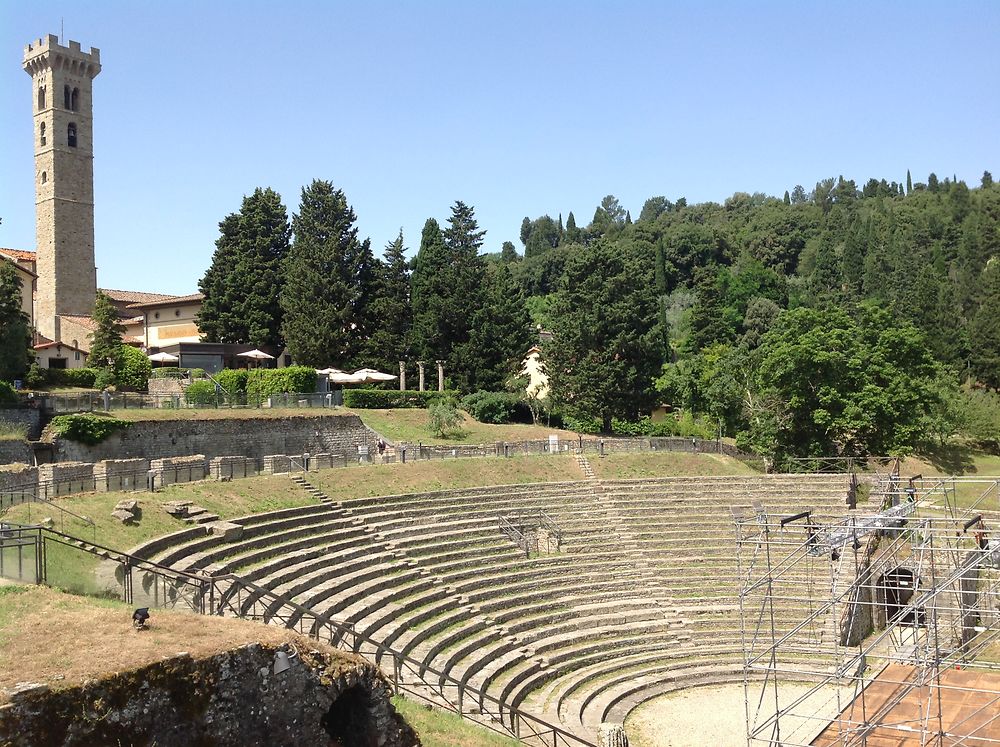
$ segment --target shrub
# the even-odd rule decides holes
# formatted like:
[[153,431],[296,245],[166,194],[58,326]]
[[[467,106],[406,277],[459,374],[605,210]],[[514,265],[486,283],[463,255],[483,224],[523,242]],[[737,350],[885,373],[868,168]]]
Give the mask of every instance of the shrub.
[[422,392],[409,390],[404,391],[394,390],[364,389],[344,389],[343,394],[345,406],[360,409],[426,408],[432,402],[453,395],[449,392],[426,391]]
[[602,424],[599,419],[587,416],[580,416],[576,417],[568,415],[563,415],[563,424],[566,429],[579,433],[597,434],[601,432]]
[[247,391],[247,386],[250,375],[250,371],[246,369],[225,369],[214,375],[215,379],[226,392],[230,395],[244,395]]
[[217,405],[218,399],[215,384],[207,380],[200,380],[192,383],[185,389],[185,400],[188,404],[196,406]]
[[103,441],[114,432],[127,428],[131,425],[128,421],[121,420],[108,416],[96,414],[57,415],[51,422],[52,430],[57,436],[88,445],[95,445]]
[[17,402],[17,395],[12,385],[6,382],[0,381],[0,404],[13,404]]
[[286,368],[274,369],[255,369],[249,372],[246,387],[246,395],[253,400],[260,401],[273,394],[290,393],[315,393],[317,375],[314,368],[302,366],[291,366]]
[[55,385],[70,386],[85,388],[94,388],[99,369],[89,368],[69,369],[48,369],[50,383]]
[[429,424],[433,433],[442,437],[457,430],[462,421],[462,415],[453,397],[442,397],[431,403],[428,408]]
[[28,371],[25,375],[24,380],[25,386],[32,389],[37,389],[44,386],[47,382],[45,374],[45,369],[43,369],[36,363],[32,363]]
[[520,395],[507,392],[490,392],[480,391],[465,397],[462,401],[462,407],[474,418],[482,423],[501,424],[513,422],[533,423],[530,408]]
[[95,376],[94,384],[94,388],[99,390],[114,389],[116,382],[116,378],[111,370],[106,368],[107,369],[100,369]]
[[124,344],[116,368],[116,378],[118,388],[134,391],[145,391],[148,387],[148,383],[152,370],[152,365],[147,355],[140,350]]

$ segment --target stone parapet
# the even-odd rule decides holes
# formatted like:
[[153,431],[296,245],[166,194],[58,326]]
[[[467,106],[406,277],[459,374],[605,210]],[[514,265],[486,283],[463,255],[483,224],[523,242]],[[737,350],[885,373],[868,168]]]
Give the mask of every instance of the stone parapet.
[[101,492],[145,490],[147,486],[147,474],[150,468],[149,460],[137,458],[135,459],[107,460],[96,463],[94,469],[95,491]]
[[34,499],[37,495],[38,489],[38,467],[18,466],[0,469],[0,508],[4,508]]
[[207,461],[205,455],[200,455],[154,459],[150,461],[150,471],[154,473],[155,484],[160,487],[172,484],[202,480],[207,477]]
[[213,458],[209,461],[209,472],[212,478],[217,480],[252,477],[258,474],[256,460],[240,456],[222,456]]
[[291,469],[291,458],[286,455],[266,455],[263,459],[263,474],[279,474],[288,473]]
[[72,462],[65,462],[52,464],[43,464],[38,469],[39,497],[47,499],[62,495],[93,491],[95,480],[94,473],[95,467],[94,463]]

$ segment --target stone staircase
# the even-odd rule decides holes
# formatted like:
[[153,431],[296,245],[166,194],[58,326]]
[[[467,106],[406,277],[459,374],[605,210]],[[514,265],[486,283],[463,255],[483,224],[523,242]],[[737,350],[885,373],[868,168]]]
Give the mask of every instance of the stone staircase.
[[574,456],[581,471],[587,480],[595,480],[596,476],[590,463],[586,455],[581,453]]

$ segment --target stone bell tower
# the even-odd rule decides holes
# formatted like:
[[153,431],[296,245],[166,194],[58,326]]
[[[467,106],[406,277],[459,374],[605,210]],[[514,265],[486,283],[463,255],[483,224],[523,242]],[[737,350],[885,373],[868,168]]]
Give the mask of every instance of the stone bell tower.
[[70,41],[68,47],[61,46],[56,35],[49,35],[25,47],[23,68],[31,76],[34,120],[37,266],[36,326],[42,334],[54,340],[60,340],[59,315],[92,315],[96,291],[96,276],[94,238],[93,133],[92,82],[101,70],[99,49],[82,52],[79,42]]

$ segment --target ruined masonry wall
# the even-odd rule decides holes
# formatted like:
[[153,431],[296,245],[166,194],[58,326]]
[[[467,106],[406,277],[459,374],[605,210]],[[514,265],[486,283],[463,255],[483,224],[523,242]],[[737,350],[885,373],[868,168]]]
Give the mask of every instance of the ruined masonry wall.
[[290,657],[288,670],[274,674],[277,648],[256,643],[202,659],[180,654],[137,670],[123,672],[52,693],[44,686],[25,686],[12,693],[11,703],[0,708],[0,744],[24,747],[39,745],[155,744],[161,747],[189,747],[196,744],[239,745],[243,746],[286,745],[291,747],[331,744],[331,735],[340,738],[340,743],[376,747],[414,747],[420,743],[412,729],[397,715],[389,701],[391,687],[375,667],[357,657],[313,650],[311,643],[302,639],[278,647]]
[[243,456],[262,461],[265,456],[278,454],[293,455],[326,453],[352,455],[356,458],[358,445],[375,449],[377,437],[356,415],[335,415],[337,416],[208,420],[140,421],[111,436],[99,445],[89,446],[60,438],[55,439],[56,461],[99,461],[107,459],[143,458],[152,460],[202,453],[208,459],[226,456]]

